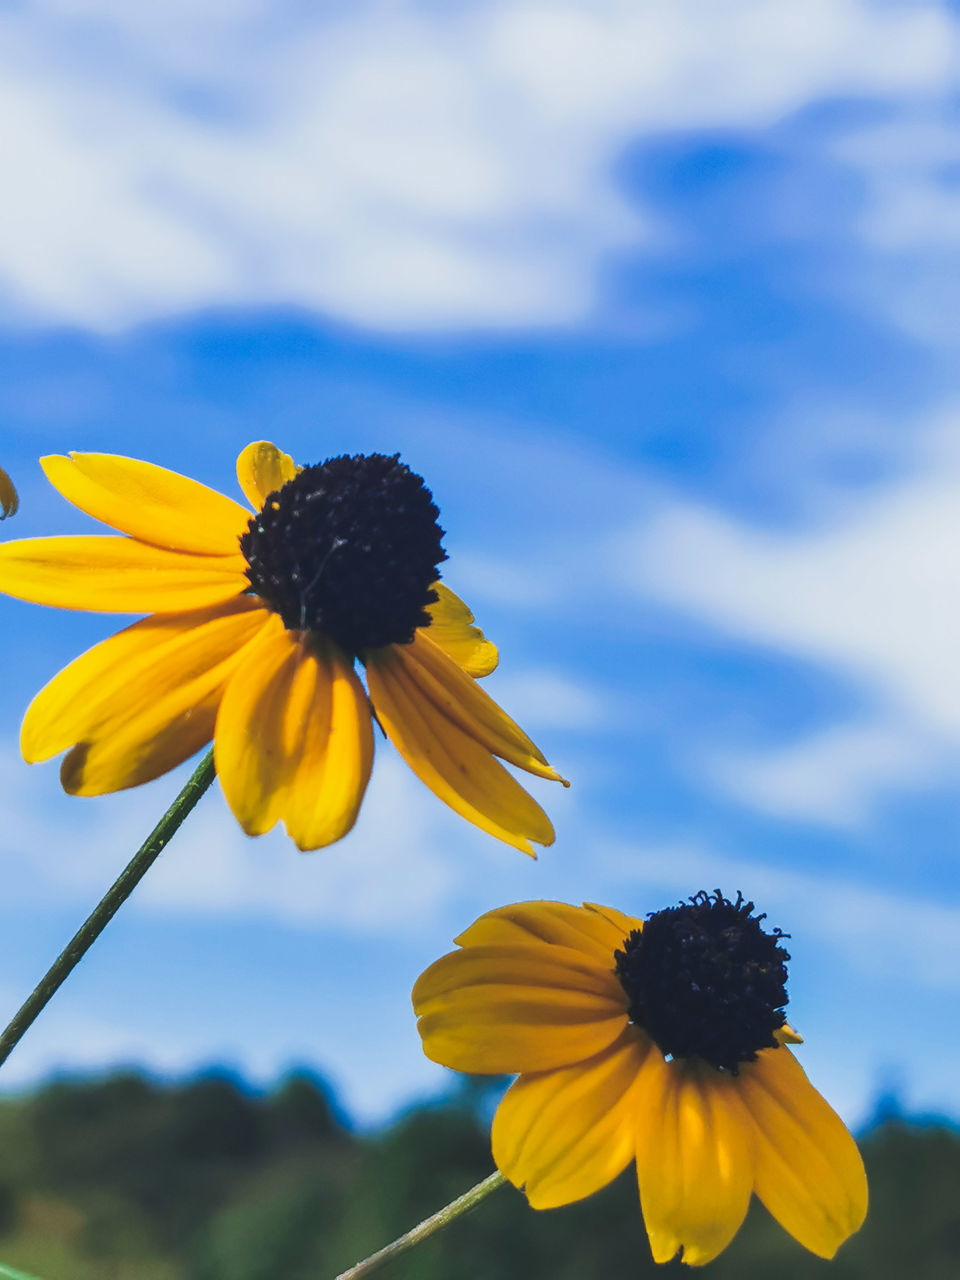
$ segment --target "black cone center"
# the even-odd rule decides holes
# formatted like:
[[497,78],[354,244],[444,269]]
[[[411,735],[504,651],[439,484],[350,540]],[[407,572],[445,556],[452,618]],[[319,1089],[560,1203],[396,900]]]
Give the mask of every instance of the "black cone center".
[[240,539],[252,590],[282,619],[286,628],[324,632],[352,656],[385,644],[411,642],[415,629],[430,622],[425,607],[436,598],[430,587],[438,577],[437,567],[446,557],[441,544],[443,533],[437,522],[439,511],[423,481],[394,455],[339,456],[301,470],[297,476],[269,496]]
[[736,1073],[740,1064],[755,1060],[759,1049],[776,1046],[775,1032],[784,1025],[788,952],[779,944],[784,935],[778,928],[766,933],[760,925],[765,915],[753,916],[754,904],[738,896],[734,904],[718,891],[711,895],[701,891],[687,902],[649,915],[642,930],[634,930],[615,954],[617,975],[628,998],[630,1021],[646,1030],[667,1057],[700,1056],[715,1067]]

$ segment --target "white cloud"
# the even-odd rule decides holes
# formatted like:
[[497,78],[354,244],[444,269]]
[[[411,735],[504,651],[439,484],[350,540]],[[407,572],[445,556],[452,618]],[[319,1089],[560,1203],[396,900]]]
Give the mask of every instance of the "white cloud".
[[516,675],[498,675],[491,678],[487,688],[514,718],[529,729],[594,729],[608,724],[611,717],[610,698],[585,680],[574,678],[556,671],[544,669],[527,671]]
[[538,563],[533,567],[522,562],[465,550],[458,553],[456,569],[458,582],[471,599],[480,599],[500,606],[534,608],[555,604],[563,595],[562,573],[546,574]]
[[616,564],[622,583],[643,597],[654,597],[732,635],[821,663],[847,676],[876,707],[876,718],[834,727],[759,763],[751,751],[716,774],[738,795],[766,809],[848,822],[863,814],[879,789],[893,783],[912,785],[934,779],[960,738],[960,542],[957,513],[960,508],[960,431],[953,416],[917,437],[919,462],[913,475],[863,496],[815,527],[781,533],[753,526],[704,507],[667,502],[650,523],[618,538]]
[[950,77],[957,33],[949,17],[933,3],[894,6],[859,0],[810,0],[799,13],[753,0],[718,6],[711,0],[490,3],[454,6],[370,1],[346,7],[271,6],[252,0],[154,8],[107,0],[36,0],[0,16],[0,160],[5,176],[4,235],[0,251],[0,280],[8,314],[113,329],[154,316],[215,304],[291,303],[377,327],[561,324],[589,311],[597,288],[597,265],[612,248],[666,234],[627,206],[614,187],[612,165],[625,143],[639,134],[707,126],[762,126],[820,96],[837,93],[930,94]]
[[866,237],[880,248],[894,251],[908,248],[940,246],[955,247],[960,240],[960,193],[955,183],[944,183],[941,176],[960,162],[960,139],[943,103],[929,102],[900,118],[857,128],[847,133],[832,146],[834,154],[858,172],[869,182],[870,197],[865,203],[861,224]]
[[858,294],[872,315],[880,314],[917,340],[954,347],[960,317],[960,269],[957,264],[957,247],[960,242],[960,187],[957,182],[960,148],[951,99],[935,95],[906,103],[888,119],[849,127],[828,145],[828,152],[857,179],[861,193],[854,235],[866,252],[817,282],[828,291],[844,290]]
[[784,747],[758,752],[727,752],[707,762],[708,773],[720,787],[761,811],[780,816],[818,821],[843,828],[860,826],[869,818],[879,791],[886,787],[927,786],[944,772],[942,762],[943,742],[910,731],[901,723],[860,722],[832,727]]
[[934,467],[866,496],[826,526],[789,533],[772,532],[697,506],[669,505],[647,526],[631,534],[616,558],[626,585],[686,609],[731,632],[834,665],[895,701],[904,711],[941,730],[960,735],[960,680],[956,679],[960,633],[960,540],[957,534],[960,505],[960,466],[946,448]]
[[[410,936],[443,910],[458,885],[456,865],[447,855],[448,831],[463,821],[448,812],[394,755],[385,750],[379,760],[354,834],[329,849],[301,856],[281,829],[256,840],[244,837],[219,794],[191,819],[138,891],[138,904],[145,909],[170,913],[270,919],[300,927],[323,924],[338,931]],[[456,833],[460,843],[471,845],[481,838],[471,831]]]

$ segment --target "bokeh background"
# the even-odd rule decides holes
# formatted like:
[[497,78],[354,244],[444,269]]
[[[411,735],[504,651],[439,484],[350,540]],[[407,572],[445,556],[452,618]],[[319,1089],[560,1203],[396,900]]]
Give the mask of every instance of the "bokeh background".
[[[602,901],[642,914],[702,888],[742,891],[792,936],[791,1020],[805,1036],[804,1066],[853,1125],[893,1093],[908,1113],[960,1118],[960,157],[957,5],[919,0],[727,0],[209,1],[26,0],[0,5],[0,460],[20,488],[21,513],[0,531],[4,539],[90,528],[42,479],[37,456],[74,449],[123,452],[175,468],[235,495],[234,457],[249,440],[270,438],[304,462],[346,451],[398,451],[433,487],[447,531],[446,581],[466,598],[503,657],[487,686],[575,786],[532,785],[556,822],[557,842],[534,863],[466,826],[419,784],[384,743],[356,832],[332,850],[301,856],[281,832],[250,842],[212,792],[3,1070],[7,1088],[128,1063],[177,1079],[216,1063],[267,1086],[297,1063],[321,1070],[356,1123],[371,1127],[451,1083],[422,1057],[408,998],[413,980],[481,910],[531,896]],[[103,801],[64,798],[54,764],[29,768],[18,758],[17,723],[33,691],[116,622],[0,600],[0,1004],[13,1010],[182,784],[185,772]]]

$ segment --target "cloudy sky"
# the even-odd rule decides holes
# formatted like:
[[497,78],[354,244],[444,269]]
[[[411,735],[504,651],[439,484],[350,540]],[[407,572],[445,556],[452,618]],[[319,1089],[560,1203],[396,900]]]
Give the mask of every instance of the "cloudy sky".
[[[896,1088],[912,1110],[960,1116],[960,1007],[960,101],[956,93],[960,16],[949,4],[811,0],[799,7],[758,0],[383,1],[173,0],[162,8],[103,0],[29,0],[0,7],[0,166],[5,175],[0,250],[0,460],[19,484],[22,508],[3,538],[88,529],[42,479],[37,456],[72,449],[122,452],[170,466],[233,494],[235,456],[250,439],[271,438],[304,462],[345,451],[398,450],[434,489],[448,534],[446,575],[502,650],[488,686],[575,786],[532,785],[557,825],[557,843],[534,864],[457,820],[383,747],[357,831],[331,851],[300,856],[282,833],[248,841],[212,792],[3,1071],[18,1086],[55,1070],[135,1061],[167,1073],[223,1062],[261,1081],[305,1061],[328,1073],[355,1115],[370,1123],[444,1082],[421,1055],[408,998],[413,979],[480,910],[531,896],[605,901],[641,915],[702,888],[741,889],[792,936],[791,1020],[808,1037],[802,1061],[851,1122],[865,1119],[882,1089]],[[54,765],[26,767],[17,752],[17,723],[32,693],[72,656],[113,629],[111,618],[66,615],[0,600],[0,722],[0,1001],[16,1006],[182,784],[184,773],[102,801],[63,797]]]

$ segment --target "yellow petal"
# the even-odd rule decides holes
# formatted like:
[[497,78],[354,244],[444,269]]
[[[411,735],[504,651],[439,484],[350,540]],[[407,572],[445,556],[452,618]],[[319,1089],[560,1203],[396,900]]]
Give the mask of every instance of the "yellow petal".
[[14,541],[0,546],[0,592],[35,603],[69,609],[127,613],[170,613],[187,611],[225,602],[248,590],[241,558],[190,555],[151,546],[129,538],[110,536],[67,536]]
[[272,619],[258,643],[252,647],[224,693],[215,732],[216,763],[224,793],[240,825],[250,835],[264,834],[282,819],[301,850],[317,848],[341,838],[354,824],[369,776],[373,753],[372,725],[363,690],[348,660],[332,646],[310,641],[300,633],[285,630],[279,619]]
[[592,903],[585,903],[584,907],[590,912],[600,916],[619,937],[622,943],[633,931],[640,931],[643,927],[643,920],[630,916],[616,909]]
[[202,555],[239,555],[238,541],[251,517],[239,504],[200,483],[154,464],[115,455],[92,453],[72,453],[68,456],[52,455],[41,459],[41,465],[51,483],[67,500],[91,516],[136,539],[166,549]]
[[[374,660],[381,664],[394,663],[402,670],[408,692],[419,700],[429,700],[435,708],[491,753],[527,771],[554,781],[563,781],[558,773],[550,767],[542,753],[512,719],[506,715],[493,699],[422,631],[418,631],[410,644],[389,646],[378,652]],[[398,669],[397,678],[402,678]]]
[[376,715],[404,760],[428,787],[455,811],[481,829],[528,854],[532,854],[531,840],[544,845],[553,843],[554,831],[545,813],[491,754],[434,707],[428,700],[411,694],[400,663],[381,660],[386,651],[380,650],[367,663],[368,684]]
[[538,942],[512,944],[476,945],[449,953],[429,967],[418,979],[413,991],[414,1009],[419,1013],[426,1013],[426,1002],[460,992],[462,988],[475,985],[504,985],[516,980],[528,985],[574,990],[598,997],[616,1006],[616,1012],[625,1013],[626,1001],[618,980],[609,966],[574,948],[557,945],[546,947]]
[[278,449],[274,444],[264,441],[249,444],[239,455],[237,461],[237,476],[242,491],[255,510],[259,511],[269,495],[296,476],[297,468],[292,458]]
[[0,520],[16,514],[19,504],[18,496],[15,488],[7,473],[0,468]]
[[102,736],[156,703],[164,701],[234,656],[260,629],[269,615],[253,597],[239,597],[227,604],[187,613],[154,616],[141,620],[88,650],[56,675],[33,699],[21,728],[21,751],[29,764],[45,760],[93,735]]
[[755,1190],[762,1202],[787,1231],[805,1247],[821,1257],[831,1258],[844,1240],[861,1226],[866,1213],[868,1194],[864,1168],[857,1146],[841,1120],[811,1084],[788,1048],[761,1050],[756,1061],[742,1067],[738,1082],[741,1098],[753,1121],[756,1156]]
[[108,793],[144,783],[181,763],[211,740],[217,706],[228,678],[241,659],[243,648],[263,626],[268,613],[246,597],[225,605],[185,614],[159,616],[142,620],[91,649],[65,668],[37,695],[26,714],[21,732],[21,746],[26,761],[37,762],[73,746],[63,763],[60,778],[70,794],[94,795]]
[[681,1249],[684,1263],[702,1266],[716,1257],[731,1241],[745,1217],[754,1183],[750,1120],[740,1102],[734,1078],[694,1058],[666,1062],[655,1048],[648,1054],[638,1083],[636,1121],[636,1157],[641,1206],[655,1262],[667,1262]]
[[300,727],[294,722],[300,708],[291,693],[302,652],[299,633],[287,631],[278,616],[272,615],[256,643],[251,646],[222,698],[215,734],[215,761],[224,795],[238,821],[248,835],[259,835],[271,830],[281,816],[283,796],[290,772],[289,746],[296,742]]
[[565,1205],[594,1193],[618,1176],[634,1157],[636,1090],[638,1075],[650,1045],[634,1028],[628,1027],[615,1044],[594,1058],[559,1070],[521,1075],[501,1101],[492,1125],[492,1155],[501,1172],[517,1187],[524,1187],[531,1207],[545,1209]]
[[497,647],[486,638],[480,628],[474,625],[474,616],[463,601],[439,580],[432,585],[438,599],[426,608],[431,620],[428,629],[429,637],[469,675],[476,678],[488,675],[496,668],[498,661]]
[[454,940],[461,946],[541,943],[548,946],[560,945],[582,951],[612,971],[615,965],[614,952],[621,946],[626,935],[597,913],[560,902],[534,901],[514,904],[485,913]]
[[[288,785],[288,794],[282,815],[289,833],[302,851],[323,847],[340,839],[355,825],[372,767],[374,748],[372,722],[366,695],[348,659],[331,644],[322,653],[309,655],[316,670],[314,699],[304,714],[302,740],[293,753],[295,770]],[[321,716],[321,704],[327,715]]]
[[627,1023],[623,994],[615,977],[578,951],[562,947],[522,946],[472,947],[446,955],[429,967],[414,986],[413,1001],[426,1056],[456,1070],[486,1073],[541,1071],[577,1062],[603,1051],[616,1040]]

